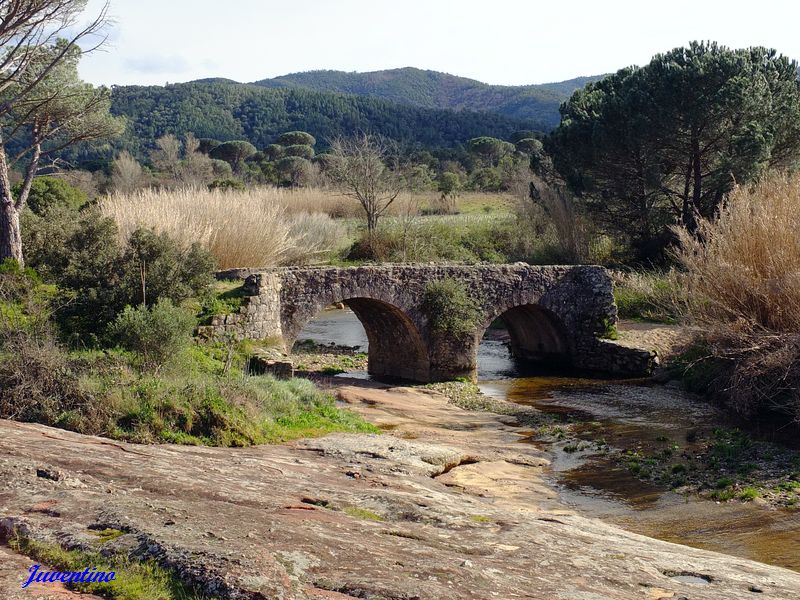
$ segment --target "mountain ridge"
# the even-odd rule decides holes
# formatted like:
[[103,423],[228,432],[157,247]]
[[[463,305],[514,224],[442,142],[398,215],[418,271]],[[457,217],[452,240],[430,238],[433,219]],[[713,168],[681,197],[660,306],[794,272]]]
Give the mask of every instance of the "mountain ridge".
[[317,70],[294,73],[255,81],[250,84],[268,88],[290,88],[341,93],[386,99],[396,103],[429,108],[493,112],[515,119],[533,119],[553,128],[559,123],[559,106],[577,89],[583,87],[586,83],[600,79],[603,75],[578,77],[558,82],[517,86],[488,84],[476,80],[440,72],[408,67],[367,72],[351,72],[332,70]]

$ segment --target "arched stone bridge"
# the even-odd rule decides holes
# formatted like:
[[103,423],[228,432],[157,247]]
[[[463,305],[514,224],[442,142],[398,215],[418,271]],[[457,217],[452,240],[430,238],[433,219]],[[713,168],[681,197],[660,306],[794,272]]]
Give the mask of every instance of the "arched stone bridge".
[[[463,376],[472,377],[476,374],[478,346],[487,328],[498,317],[507,325],[514,357],[525,360],[556,360],[582,370],[602,372],[619,376],[638,376],[651,372],[655,362],[653,353],[621,346],[600,337],[617,321],[610,277],[604,268],[592,266],[532,266],[520,263],[512,265],[455,266],[451,265],[397,265],[350,267],[281,268],[220,273],[220,277],[245,277],[245,296],[240,313],[215,318],[212,328],[252,339],[278,338],[289,352],[304,326],[330,304],[344,303],[355,313],[363,325],[369,340],[368,371],[375,376],[424,382],[445,380]],[[480,305],[481,319],[471,335],[458,338],[433,330],[422,303],[428,283],[448,278],[460,281]]]

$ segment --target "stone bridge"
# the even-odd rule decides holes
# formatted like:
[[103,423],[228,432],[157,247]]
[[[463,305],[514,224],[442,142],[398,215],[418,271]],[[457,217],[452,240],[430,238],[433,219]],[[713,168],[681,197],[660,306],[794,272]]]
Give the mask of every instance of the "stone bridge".
[[[230,332],[241,338],[277,339],[289,352],[305,325],[325,308],[338,302],[347,305],[361,321],[369,340],[368,369],[373,376],[426,382],[476,376],[477,350],[485,331],[497,319],[503,320],[510,334],[512,354],[523,361],[553,361],[582,370],[621,376],[638,376],[650,373],[656,357],[650,352],[622,346],[601,338],[617,321],[610,277],[604,268],[592,266],[532,266],[521,263],[512,265],[399,265],[348,267],[279,268],[263,270],[240,270],[218,274],[220,278],[246,278],[243,288],[246,295],[239,313],[213,319],[212,330]],[[469,335],[456,336],[434,329],[423,301],[428,283],[445,279],[457,279],[480,306],[480,320]]]

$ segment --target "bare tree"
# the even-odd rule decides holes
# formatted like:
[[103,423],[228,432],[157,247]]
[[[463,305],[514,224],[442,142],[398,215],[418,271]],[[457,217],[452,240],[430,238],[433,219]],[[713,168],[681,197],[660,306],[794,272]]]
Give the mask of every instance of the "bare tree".
[[142,167],[130,153],[126,151],[122,151],[114,160],[112,164],[112,173],[111,178],[113,191],[121,193],[131,193],[145,186],[146,180]]
[[405,194],[400,200],[400,209],[398,213],[398,219],[401,231],[401,238],[402,256],[403,262],[407,262],[413,254],[411,247],[411,242],[416,242],[414,232],[420,213],[420,202],[418,194]]
[[184,186],[195,187],[203,186],[211,182],[214,178],[213,167],[212,160],[206,155],[199,151],[200,141],[190,132],[184,136],[184,157],[181,163],[178,175],[181,182]]
[[154,167],[160,171],[170,176],[173,180],[177,180],[181,165],[181,143],[175,135],[171,134],[167,134],[155,140],[156,146],[150,153],[150,159]]
[[[120,131],[123,123],[109,115],[110,95],[106,88],[96,89],[78,79],[77,65],[82,55],[95,49],[104,41],[102,33],[106,24],[107,5],[86,26],[75,26],[87,0],[0,0],[0,259],[12,258],[23,264],[23,255],[19,218],[40,165],[53,154],[74,143],[110,136]],[[22,185],[16,199],[12,193],[11,171],[18,166],[23,173]]]
[[383,139],[363,133],[351,138],[337,138],[331,143],[332,158],[327,173],[344,195],[358,200],[364,210],[367,222],[368,238],[372,243],[379,219],[397,198],[403,187],[403,180],[388,166],[396,164],[396,153],[392,145]]

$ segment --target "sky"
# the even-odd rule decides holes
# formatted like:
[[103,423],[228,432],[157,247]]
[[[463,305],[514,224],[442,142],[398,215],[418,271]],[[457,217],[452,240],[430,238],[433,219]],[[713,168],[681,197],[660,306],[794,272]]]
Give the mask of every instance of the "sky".
[[[455,74],[493,84],[514,85],[560,81],[578,76],[608,73],[629,65],[646,63],[653,55],[695,40],[713,40],[730,47],[769,46],[800,60],[800,3],[796,0],[725,1],[709,0],[671,0],[667,2],[612,0],[332,0],[109,0],[113,22],[105,48],[82,59],[81,77],[95,84],[125,84],[160,85],[208,77],[222,77],[248,82],[294,72],[322,69],[369,71],[410,66]],[[86,15],[99,11],[105,0],[89,0]]]

